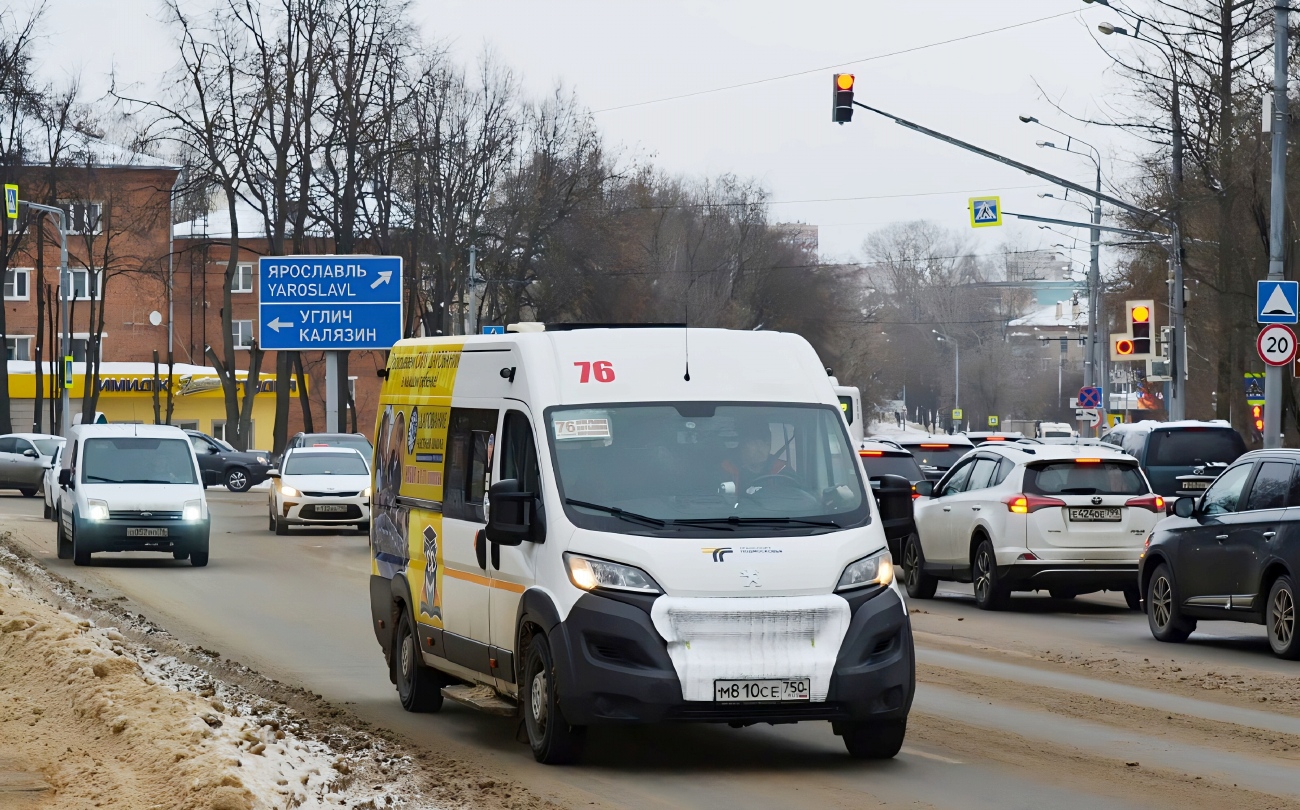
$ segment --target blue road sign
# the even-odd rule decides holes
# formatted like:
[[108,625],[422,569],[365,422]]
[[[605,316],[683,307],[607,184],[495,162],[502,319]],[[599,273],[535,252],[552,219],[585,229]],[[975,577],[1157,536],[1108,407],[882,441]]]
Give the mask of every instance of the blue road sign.
[[1297,324],[1300,320],[1297,314],[1300,310],[1300,281],[1257,281],[1257,319],[1259,323]]
[[1078,397],[1078,407],[1082,409],[1093,409],[1102,407],[1102,390],[1098,387],[1093,386],[1081,388]]
[[259,262],[259,335],[261,348],[269,350],[347,350],[388,349],[402,337],[402,261],[400,257],[374,256],[291,256],[287,257],[262,257]]
[[504,325],[483,325],[480,332],[485,335],[492,335],[505,334],[505,329]]

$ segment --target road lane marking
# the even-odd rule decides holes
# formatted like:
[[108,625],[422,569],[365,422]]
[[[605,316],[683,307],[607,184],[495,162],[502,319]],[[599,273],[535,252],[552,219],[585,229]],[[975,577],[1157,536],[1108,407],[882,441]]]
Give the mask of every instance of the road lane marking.
[[911,747],[906,746],[901,748],[901,752],[908,755],[915,756],[953,765],[965,764],[961,761],[940,755],[922,751]]

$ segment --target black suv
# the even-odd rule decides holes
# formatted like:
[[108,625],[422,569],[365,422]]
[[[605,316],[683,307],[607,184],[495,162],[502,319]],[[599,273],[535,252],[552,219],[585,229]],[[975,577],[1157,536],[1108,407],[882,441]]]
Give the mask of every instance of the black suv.
[[1193,421],[1171,422],[1142,421],[1137,423],[1117,425],[1101,439],[1120,448],[1137,459],[1155,492],[1167,498],[1175,497],[1180,489],[1177,477],[1193,474],[1199,468],[1214,464],[1230,464],[1247,451],[1241,436],[1225,421]]
[[194,430],[185,430],[192,445],[202,471],[214,471],[219,474],[219,480],[232,492],[243,492],[267,479],[267,474],[271,467],[266,451],[237,451],[225,442]]
[[1160,521],[1149,539],[1139,567],[1139,580],[1151,631],[1159,641],[1182,642],[1195,630],[1198,619],[1264,623],[1273,652],[1283,658],[1300,659],[1300,638],[1297,634],[1297,585],[1300,581],[1300,512],[1287,509],[1300,505],[1300,450],[1263,450],[1245,454],[1223,472],[1200,498],[1183,497],[1174,504],[1175,516]]

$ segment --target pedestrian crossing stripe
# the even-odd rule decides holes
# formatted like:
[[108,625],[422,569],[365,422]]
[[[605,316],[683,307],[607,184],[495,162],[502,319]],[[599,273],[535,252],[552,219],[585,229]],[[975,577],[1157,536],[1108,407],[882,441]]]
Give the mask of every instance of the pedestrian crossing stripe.
[[981,227],[1000,226],[1002,222],[1002,211],[999,197],[992,197],[970,198],[968,202],[968,209],[970,213],[972,227]]

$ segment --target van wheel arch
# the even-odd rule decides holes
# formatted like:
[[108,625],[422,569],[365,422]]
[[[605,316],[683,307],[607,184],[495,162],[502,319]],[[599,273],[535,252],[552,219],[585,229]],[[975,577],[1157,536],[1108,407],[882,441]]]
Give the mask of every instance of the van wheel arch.
[[517,614],[516,646],[514,657],[516,684],[522,676],[525,653],[532,638],[539,634],[550,637],[553,631],[560,623],[558,610],[549,595],[537,588],[529,588],[520,598]]
[[391,578],[391,599],[388,619],[389,627],[389,642],[385,648],[385,654],[389,667],[390,680],[395,684],[397,676],[396,667],[397,658],[395,654],[394,645],[397,638],[397,627],[402,614],[406,613],[412,624],[412,628],[416,627],[414,614],[408,583],[404,574],[400,573]]

